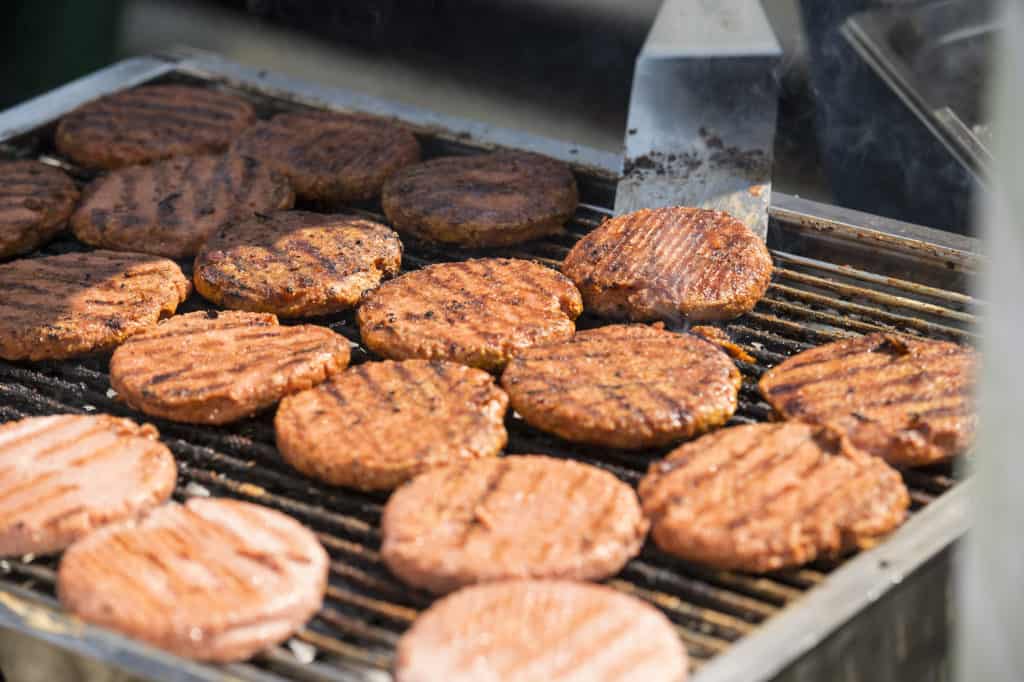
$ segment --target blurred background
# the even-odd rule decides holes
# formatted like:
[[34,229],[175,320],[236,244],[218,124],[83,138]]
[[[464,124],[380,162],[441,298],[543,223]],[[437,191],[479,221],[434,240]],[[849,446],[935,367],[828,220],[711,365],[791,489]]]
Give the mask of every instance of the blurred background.
[[[38,2],[9,0],[14,18],[4,24],[1,106],[6,107],[123,57],[163,51],[182,45],[217,52],[234,61],[437,111],[611,151],[622,150],[634,64],[661,3],[657,0],[301,0],[123,0]],[[773,182],[775,190],[957,232],[967,233],[970,198],[979,170],[955,153],[956,146],[924,118],[946,106],[973,137],[985,133],[980,107],[988,58],[988,3],[983,0],[943,0],[928,3],[893,0],[764,0],[763,4],[784,51]],[[920,78],[910,85],[885,76],[886,59]],[[924,114],[907,105],[913,96],[925,97]],[[849,26],[867,16],[855,31],[866,45],[858,45]],[[882,14],[884,21],[871,26],[872,14]],[[871,49],[884,53],[872,64]],[[902,19],[884,19],[895,11]]]

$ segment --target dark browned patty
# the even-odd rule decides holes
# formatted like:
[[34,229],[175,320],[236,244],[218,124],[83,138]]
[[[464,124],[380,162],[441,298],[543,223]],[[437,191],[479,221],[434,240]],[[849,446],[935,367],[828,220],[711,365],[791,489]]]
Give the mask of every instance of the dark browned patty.
[[672,321],[683,319],[696,321],[734,318],[751,310],[766,291],[772,272],[772,262],[765,244],[740,221],[724,212],[682,207],[672,207],[650,210],[645,209],[610,219],[578,241],[565,259],[562,270],[580,288],[587,310],[606,317],[639,321],[660,319]]
[[660,548],[679,557],[725,569],[760,572],[800,565],[821,557],[831,557],[867,544],[903,523],[909,503],[909,494],[899,474],[881,460],[851,447],[840,435],[818,426],[795,422],[772,424],[750,424],[723,429],[677,448],[663,461],[654,463],[638,488],[645,513],[651,520],[651,535]]
[[835,342],[806,351],[785,361],[765,374],[760,381],[761,393],[783,417],[830,425],[846,434],[854,445],[897,466],[923,466],[949,458],[966,450],[973,440],[978,421],[971,402],[977,358],[971,349],[952,343],[884,334],[872,334],[859,338]]
[[176,85],[149,85],[103,97],[84,105],[62,118],[55,133],[55,142],[59,151],[81,165],[92,168],[113,169],[178,156],[222,152],[236,136],[255,121],[255,114],[251,106],[240,98],[210,89]]
[[0,162],[0,259],[30,251],[50,240],[65,227],[79,197],[79,193],[72,179],[62,171],[37,161],[18,161]]
[[177,469],[174,457],[158,439],[155,427],[105,415],[56,415],[27,418],[0,426],[0,556],[55,553],[104,524],[135,517],[169,498],[176,483]]
[[384,278],[399,273],[402,255],[402,245],[396,233],[381,224],[348,216],[326,215],[301,211],[280,211],[269,214],[258,214],[223,226],[203,245],[195,261],[194,280],[197,291],[206,298],[224,307],[277,314],[282,317],[300,317],[336,313],[354,306]]
[[111,629],[184,657],[213,662],[239,661],[288,638],[321,607],[328,577],[328,556],[312,532],[284,514],[253,504],[223,499],[192,499],[183,505],[169,504],[155,509],[141,520],[108,526],[73,544],[63,556],[58,572],[57,591],[62,605],[84,621]]
[[156,324],[160,319],[173,313],[190,291],[189,281],[173,261],[141,254],[95,251],[17,260],[0,266],[0,353],[0,357],[9,360],[63,359],[90,353],[108,351],[133,334]]
[[368,295],[358,309],[358,321],[363,342],[376,354],[391,359],[421,358],[446,359],[489,370],[501,369],[514,353],[532,346],[571,338],[575,331],[574,321],[583,309],[579,293],[567,279],[553,270],[526,260],[494,258],[432,265],[389,281]]
[[568,166],[550,158],[519,152],[502,152],[484,155],[438,158],[408,168],[394,175],[384,186],[382,200],[384,211],[397,230],[420,238],[475,247],[510,245],[558,232],[575,211],[578,201],[575,179]]
[[176,316],[148,331],[135,335],[115,351],[110,362],[110,384],[130,406],[151,415],[189,423],[222,424],[254,414],[273,405],[286,395],[310,388],[347,367],[351,347],[346,339],[326,328],[312,325],[279,326],[274,315],[232,311],[219,313],[208,311]]
[[390,570],[406,583],[441,594],[472,583],[519,578],[561,578],[581,580],[600,580],[616,574],[641,548],[648,528],[632,489],[609,473],[582,463],[536,455],[478,459],[427,472],[396,491],[387,502],[381,522],[382,540],[381,555]]
[[515,354],[500,379],[516,411],[531,425],[572,441],[612,447],[635,449],[660,446],[697,435],[726,422],[735,411],[742,376],[728,356],[714,345],[693,336],[642,325],[615,325],[579,332],[569,340],[526,349]]
[[465,588],[441,600],[421,615],[399,642],[394,671],[396,682],[530,682],[542,680],[546,682],[685,682],[687,674],[687,654],[670,621],[650,604],[603,586],[561,581],[518,580]]
[[370,116],[319,111],[280,113],[269,121],[257,124],[241,135],[231,147],[237,152],[263,160],[275,169],[288,177],[298,196],[308,200],[337,201],[367,200],[379,196],[385,180],[404,167],[420,161],[419,143],[409,130],[394,122]]
[[497,455],[508,441],[503,419],[509,399],[487,372],[444,361],[409,360],[365,363],[335,375],[316,388],[283,399],[275,419],[276,442],[284,459],[302,473],[327,482],[366,490],[388,490],[427,470],[454,463]]
[[294,195],[285,178],[255,159],[231,155],[174,158],[146,166],[126,168],[112,172],[96,180],[87,187],[81,205],[71,218],[71,226],[76,238],[96,247],[140,252],[179,258],[195,255],[207,238],[220,228],[242,218],[293,206]]

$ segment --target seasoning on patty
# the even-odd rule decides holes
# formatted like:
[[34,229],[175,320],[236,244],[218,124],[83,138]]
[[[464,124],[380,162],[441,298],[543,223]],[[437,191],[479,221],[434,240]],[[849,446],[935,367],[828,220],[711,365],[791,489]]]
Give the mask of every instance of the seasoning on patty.
[[731,359],[714,345],[691,335],[674,333],[648,325],[613,325],[580,332],[569,340],[526,349],[515,354],[500,379],[510,397],[512,406],[530,425],[572,441],[619,448],[638,449],[659,446],[695,436],[728,421],[736,409],[741,377]]
[[177,258],[194,256],[206,239],[218,229],[238,219],[293,206],[294,195],[285,178],[255,159],[234,155],[181,157],[144,166],[121,169],[102,176],[87,187],[81,205],[71,218],[71,227],[77,238],[93,246],[116,250],[135,251]]
[[485,155],[438,158],[407,168],[393,176],[384,186],[382,202],[385,213],[398,231],[424,239],[473,247],[506,246],[558,232],[575,211],[578,201],[575,179],[569,167],[554,159],[521,152],[499,152]]
[[973,381],[978,356],[970,349],[953,343],[884,334],[871,334],[860,338],[839,341],[808,350],[788,359],[765,374],[760,381],[760,388],[767,401],[784,417],[829,425],[845,433],[855,446],[898,466],[923,466],[947,459],[966,450],[973,440],[977,419],[972,404]]
[[220,152],[227,148],[232,139],[256,120],[253,108],[243,99],[211,89],[178,85],[146,85],[100,98],[82,106],[63,117],[57,127],[55,137],[57,149],[77,163],[90,168],[113,169],[179,156]]
[[18,260],[0,266],[0,357],[9,360],[65,359],[96,352],[109,351],[133,334],[155,325],[162,318],[172,314],[190,291],[189,281],[173,261],[143,254],[94,251]]
[[731,319],[751,310],[767,289],[772,271],[772,262],[765,244],[740,221],[725,212],[683,207],[646,209],[611,218],[578,241],[564,260],[562,271],[580,288],[588,312],[615,319],[676,321],[682,319],[693,321]]
[[526,260],[491,258],[432,265],[391,280],[369,294],[358,309],[358,320],[363,341],[374,353],[390,359],[422,358],[446,359],[489,370],[501,369],[514,353],[528,347],[571,338],[575,331],[574,321],[583,309],[579,293],[567,279],[553,270]]
[[259,312],[270,312],[285,318],[331,314],[353,307],[384,278],[396,275],[401,265],[402,245],[397,235],[387,227],[370,221],[339,215],[324,215],[301,211],[280,211],[268,214],[258,214],[224,225],[203,245],[195,261],[194,280],[197,291],[206,298],[224,307]]
[[30,251],[47,242],[64,229],[79,197],[79,193],[72,179],[62,171],[37,161],[18,161],[0,162],[0,259]]
[[239,153],[261,159],[288,178],[300,198],[330,202],[366,200],[379,196],[385,180],[404,167],[417,162],[420,157],[419,144],[411,132],[395,122],[366,115],[319,111],[304,111],[278,114],[269,121],[259,123],[245,131],[231,147]]
[[274,315],[232,311],[217,313],[210,311],[176,316],[146,332],[133,336],[113,354],[110,365],[110,384],[130,406],[151,415],[188,423],[222,424],[252,415],[273,405],[286,395],[310,388],[347,366],[350,354],[348,340],[326,328],[312,325],[279,326]]

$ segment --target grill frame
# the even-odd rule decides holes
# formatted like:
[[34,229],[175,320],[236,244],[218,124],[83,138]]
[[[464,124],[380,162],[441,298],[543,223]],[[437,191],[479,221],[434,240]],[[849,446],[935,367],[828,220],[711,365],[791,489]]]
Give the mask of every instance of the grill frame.
[[[774,193],[769,243],[800,253],[775,253],[778,264],[817,290],[826,289],[842,293],[843,278],[875,287],[877,295],[884,298],[893,290],[919,303],[910,309],[929,324],[956,330],[970,315],[962,309],[973,302],[962,293],[980,262],[976,240],[789,197]],[[699,682],[770,679],[860,613],[946,548],[967,529],[966,504],[970,482],[958,483],[925,506],[882,544],[842,563],[818,585],[711,659],[693,678]],[[214,81],[302,105],[359,110],[399,118],[438,137],[475,146],[507,146],[544,153],[608,179],[611,192],[622,165],[620,156],[448,117],[363,96],[299,83],[286,77],[233,64],[213,55],[190,52],[163,57],[147,57],[123,61],[0,114],[0,144],[46,125],[70,109],[97,96],[174,73]],[[148,678],[202,680],[224,679],[225,674],[242,679],[281,679],[247,663],[218,668],[188,662],[107,631],[80,623],[55,610],[53,600],[0,578],[0,625]],[[278,648],[261,661],[286,675],[320,679],[371,679],[376,675],[352,668],[299,664]],[[802,330],[820,342],[830,339],[829,319],[857,313],[848,305],[833,312],[823,311]],[[812,258],[817,254],[828,254],[829,263],[868,263],[872,269],[867,281],[835,264],[824,270]],[[918,284],[896,282],[890,277],[906,276],[908,263]],[[807,292],[797,291],[808,306],[820,306],[821,300],[806,300]],[[772,326],[762,319],[760,333]],[[969,340],[969,331],[953,335]],[[835,297],[824,304],[842,304]],[[951,309],[935,304],[947,300]],[[757,369],[744,367],[745,375]]]

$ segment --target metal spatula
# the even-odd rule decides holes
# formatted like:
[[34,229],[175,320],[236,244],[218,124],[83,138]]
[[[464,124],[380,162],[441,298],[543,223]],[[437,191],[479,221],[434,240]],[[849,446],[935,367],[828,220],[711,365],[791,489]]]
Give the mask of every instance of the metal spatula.
[[624,179],[619,186],[615,204],[616,214],[640,209],[676,205],[696,206],[727,211],[745,222],[758,236],[766,237],[779,83],[774,73],[782,52],[760,3],[755,0],[665,0],[636,63],[625,144]]

